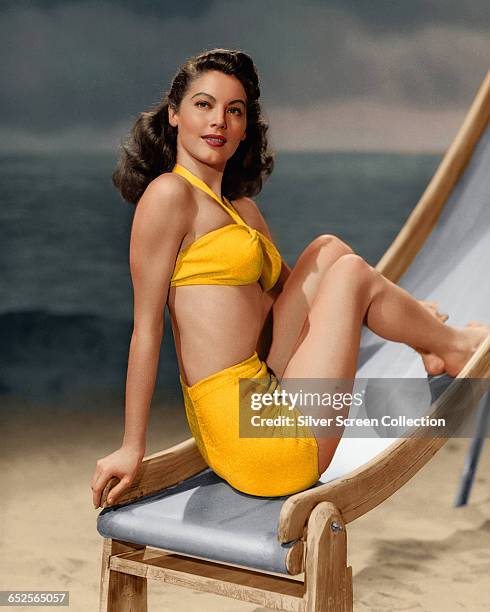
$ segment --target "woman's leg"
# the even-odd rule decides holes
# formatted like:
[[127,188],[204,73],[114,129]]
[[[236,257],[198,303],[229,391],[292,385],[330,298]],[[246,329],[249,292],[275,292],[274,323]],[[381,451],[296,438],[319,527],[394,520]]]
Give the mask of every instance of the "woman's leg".
[[269,366],[277,376],[281,376],[292,353],[318,290],[322,278],[331,265],[343,255],[352,254],[353,250],[345,243],[334,235],[323,234],[319,236],[308,245],[300,255],[285,284],[281,293],[272,305],[272,341],[266,360]]
[[[284,370],[296,347],[303,339],[307,330],[307,317],[317,293],[323,276],[333,264],[342,256],[348,254],[353,254],[352,248],[347,244],[334,235],[323,234],[319,236],[308,245],[300,255],[281,293],[272,305],[272,341],[265,360],[274,373],[280,378],[283,374]],[[421,353],[425,367],[430,374],[440,374],[443,364],[439,358],[427,352]],[[447,320],[447,315],[441,315],[437,310],[437,303],[420,301],[435,317],[443,321]]]
[[[357,255],[348,254],[339,258],[323,276],[307,318],[306,329],[284,371],[284,378],[354,379],[357,367],[361,330],[363,322],[374,332],[382,337],[433,353],[443,359],[448,373],[455,376],[490,331],[488,327],[466,327],[460,330],[445,324],[438,319],[406,291],[385,278]],[[320,471],[325,471],[341,438],[322,438],[318,437]]]

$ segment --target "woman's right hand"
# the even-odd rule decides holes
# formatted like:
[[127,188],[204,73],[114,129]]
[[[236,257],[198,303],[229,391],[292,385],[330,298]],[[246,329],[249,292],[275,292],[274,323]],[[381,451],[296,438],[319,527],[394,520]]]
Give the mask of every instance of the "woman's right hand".
[[123,446],[114,452],[98,460],[96,464],[96,468],[92,478],[91,487],[93,494],[94,509],[100,507],[101,495],[106,485],[113,476],[117,477],[120,481],[116,486],[111,489],[108,496],[107,502],[110,506],[115,503],[116,498],[120,496],[123,491],[127,489],[134,479],[144,456],[141,452],[131,448]]

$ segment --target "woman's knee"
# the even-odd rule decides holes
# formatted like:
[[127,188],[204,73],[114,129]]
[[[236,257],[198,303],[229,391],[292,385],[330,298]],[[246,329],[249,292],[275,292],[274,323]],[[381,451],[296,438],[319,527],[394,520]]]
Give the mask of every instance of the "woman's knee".
[[321,234],[314,239],[309,245],[314,249],[320,251],[327,249],[331,250],[331,249],[347,254],[354,253],[351,247],[337,236],[332,234]]
[[353,254],[354,252],[351,247],[336,236],[331,234],[321,234],[312,241],[305,250],[303,255],[315,261],[320,269],[326,270],[339,258],[345,255]]
[[350,285],[363,286],[369,286],[374,278],[373,271],[373,267],[368,264],[361,256],[353,253],[348,253],[339,257],[325,276],[325,278],[331,278],[333,275],[340,276],[349,282]]

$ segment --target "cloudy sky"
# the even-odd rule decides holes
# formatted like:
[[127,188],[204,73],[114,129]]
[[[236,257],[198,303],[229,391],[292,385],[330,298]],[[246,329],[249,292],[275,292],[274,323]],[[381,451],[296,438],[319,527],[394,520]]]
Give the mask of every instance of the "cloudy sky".
[[179,65],[190,55],[215,46],[241,49],[251,54],[260,72],[263,108],[270,125],[271,145],[277,150],[350,150],[443,151],[452,140],[490,64],[490,0],[227,0],[0,0],[0,151],[89,150],[113,151],[139,113],[158,101],[165,92]]

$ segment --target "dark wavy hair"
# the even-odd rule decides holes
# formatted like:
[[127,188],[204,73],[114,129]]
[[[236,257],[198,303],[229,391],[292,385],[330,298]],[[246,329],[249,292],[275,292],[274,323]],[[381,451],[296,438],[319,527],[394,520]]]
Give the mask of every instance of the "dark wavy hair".
[[164,172],[171,171],[176,162],[177,127],[169,125],[168,106],[178,112],[182,100],[193,80],[208,71],[214,70],[236,77],[243,85],[247,99],[247,118],[246,139],[242,141],[232,157],[226,163],[222,181],[222,194],[231,199],[246,196],[254,196],[260,192],[264,180],[271,174],[274,165],[273,154],[268,148],[267,136],[268,124],[263,118],[259,101],[260,93],[259,80],[256,68],[251,57],[242,51],[217,48],[203,52],[188,59],[175,75],[170,88],[158,105],[140,113],[128,137],[121,143],[122,151],[111,180],[127,202],[136,204],[150,182]]

